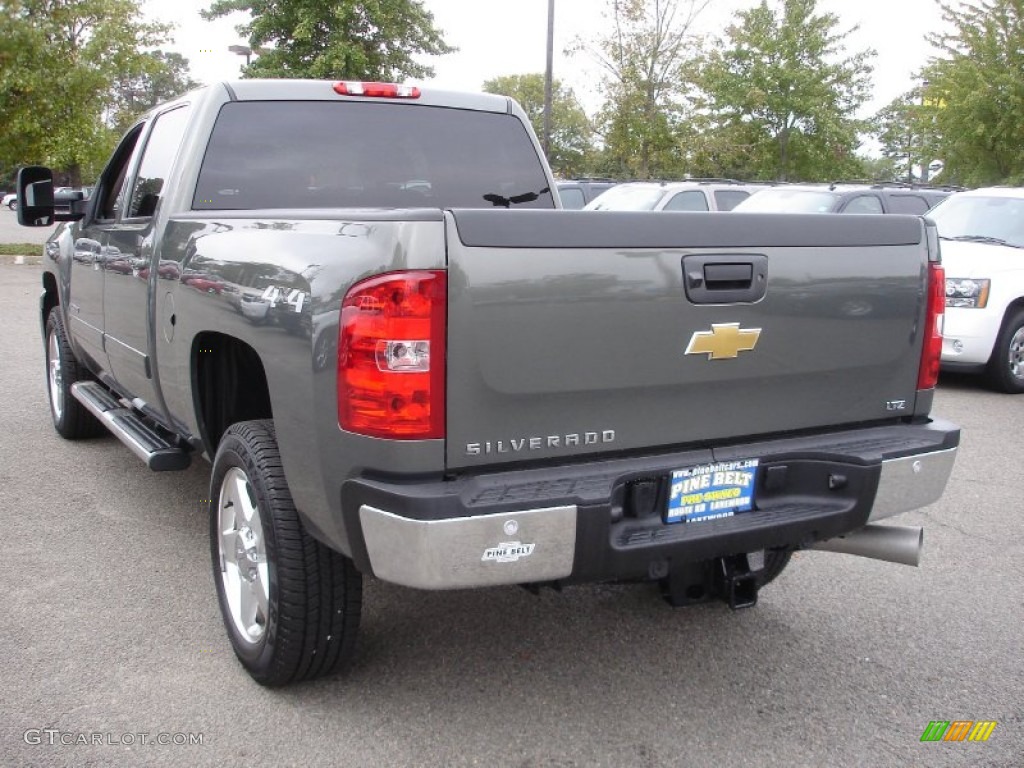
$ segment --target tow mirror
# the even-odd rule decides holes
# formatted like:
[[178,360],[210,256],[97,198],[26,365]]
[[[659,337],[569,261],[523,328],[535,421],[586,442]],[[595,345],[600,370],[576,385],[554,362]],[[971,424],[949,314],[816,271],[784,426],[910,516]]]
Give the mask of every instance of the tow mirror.
[[24,226],[37,227],[51,226],[54,222],[53,176],[50,169],[39,166],[28,166],[19,170],[17,179],[18,209],[18,223]]

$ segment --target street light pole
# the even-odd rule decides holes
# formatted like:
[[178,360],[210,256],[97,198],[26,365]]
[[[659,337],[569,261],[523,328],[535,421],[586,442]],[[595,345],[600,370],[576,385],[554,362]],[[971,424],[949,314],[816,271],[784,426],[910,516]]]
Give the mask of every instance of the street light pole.
[[550,161],[551,124],[553,56],[554,22],[554,0],[548,0],[548,16],[546,62],[543,123],[543,150]]
[[[928,183],[930,175],[930,162],[925,154],[927,141],[927,137],[922,127],[923,123],[923,119],[919,123],[919,128],[921,128],[921,143],[922,147],[921,162],[921,183]],[[928,79],[922,79],[921,102],[922,113],[925,112],[926,96],[927,89],[930,83]],[[924,113],[921,117],[924,118]]]

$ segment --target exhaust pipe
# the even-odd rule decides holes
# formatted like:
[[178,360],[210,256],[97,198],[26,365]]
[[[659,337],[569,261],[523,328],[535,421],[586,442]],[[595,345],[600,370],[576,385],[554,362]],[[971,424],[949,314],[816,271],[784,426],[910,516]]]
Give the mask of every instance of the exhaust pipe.
[[923,541],[923,527],[894,526],[870,524],[859,529],[838,537],[814,543],[809,549],[842,553],[913,566],[919,566]]

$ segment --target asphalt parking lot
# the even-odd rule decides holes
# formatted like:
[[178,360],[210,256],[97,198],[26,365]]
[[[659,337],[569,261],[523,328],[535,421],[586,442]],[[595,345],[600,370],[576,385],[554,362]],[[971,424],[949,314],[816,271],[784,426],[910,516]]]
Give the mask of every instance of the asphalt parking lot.
[[[348,674],[283,690],[264,690],[251,681],[233,657],[219,617],[210,573],[205,504],[208,468],[201,461],[184,473],[152,474],[112,436],[77,444],[60,440],[49,423],[38,318],[38,267],[0,264],[0,468],[1,574],[7,606],[0,628],[0,765],[184,765],[521,766],[525,768],[588,766],[1021,766],[1024,753],[1024,597],[1021,472],[1024,461],[1024,398],[995,394],[969,378],[943,379],[934,410],[964,428],[961,452],[943,501],[893,521],[926,528],[924,563],[917,569],[824,552],[802,552],[752,609],[733,613],[721,603],[674,611],[646,586],[590,586],[533,596],[516,587],[428,594],[368,581],[358,659]],[[934,720],[986,720],[998,723],[986,743],[921,743],[922,732]]]
[[50,227],[22,227],[17,222],[17,212],[4,207],[0,206],[0,243],[24,243],[41,244],[45,242],[52,230]]

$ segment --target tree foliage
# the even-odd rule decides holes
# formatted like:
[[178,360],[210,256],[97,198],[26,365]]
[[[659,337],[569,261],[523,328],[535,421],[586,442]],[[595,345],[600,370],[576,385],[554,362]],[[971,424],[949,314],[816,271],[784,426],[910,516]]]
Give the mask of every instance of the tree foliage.
[[114,83],[112,111],[115,131],[119,134],[124,133],[139,116],[161,103],[174,98],[201,85],[190,77],[188,59],[177,53],[157,50],[150,53],[145,70],[124,74]]
[[205,19],[214,19],[240,11],[249,13],[252,20],[237,27],[239,34],[248,39],[250,47],[263,49],[245,70],[246,77],[314,78],[393,81],[433,76],[433,70],[414,59],[419,54],[440,55],[456,50],[444,42],[441,31],[435,28],[432,14],[424,8],[422,0],[215,0],[209,9],[201,13]]
[[818,180],[854,174],[861,166],[854,152],[859,143],[858,132],[866,127],[854,115],[868,97],[871,49],[846,56],[844,41],[849,32],[837,33],[838,17],[831,13],[816,14],[816,0],[780,0],[777,9],[764,0],[759,5],[736,14],[738,22],[728,28],[727,39],[709,51],[698,80],[705,97],[706,124],[693,151],[707,162],[720,162],[724,168],[741,167],[757,178]]
[[927,110],[923,103],[922,89],[918,88],[905,93],[891,102],[874,117],[874,131],[881,146],[882,157],[889,161],[898,180],[912,182],[925,180],[926,170],[934,158],[934,141],[932,127],[923,117]]
[[[563,86],[557,79],[552,82],[551,135],[548,161],[554,172],[564,177],[583,175],[592,139],[592,130],[586,114],[572,90]],[[538,136],[543,136],[544,92],[544,74],[533,73],[498,77],[483,83],[483,90],[490,93],[505,95],[515,99],[528,115],[534,130]]]
[[934,134],[934,155],[944,161],[944,178],[972,186],[999,183],[1024,184],[1024,0],[980,0],[957,7],[940,5],[951,32],[929,38],[939,53],[922,72],[926,80],[925,103],[918,120],[917,130]]
[[680,156],[676,132],[682,121],[685,99],[691,77],[687,70],[698,49],[698,39],[691,33],[694,22],[710,0],[608,0],[605,14],[610,31],[587,48],[601,68],[604,103],[596,117],[603,145],[604,170],[618,176],[647,178],[680,172]]
[[9,168],[35,162],[66,170],[71,184],[95,178],[118,138],[102,117],[109,105],[112,83],[121,78],[137,76],[153,66],[150,58],[139,50],[163,42],[168,27],[142,21],[138,5],[131,0],[6,0],[0,8],[0,167]]

